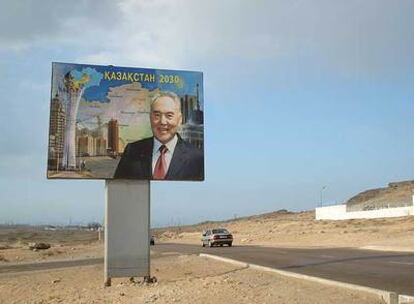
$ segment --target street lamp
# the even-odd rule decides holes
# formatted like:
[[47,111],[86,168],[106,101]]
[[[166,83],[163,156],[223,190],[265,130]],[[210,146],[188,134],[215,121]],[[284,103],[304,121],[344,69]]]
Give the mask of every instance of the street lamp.
[[324,191],[327,187],[328,186],[323,186],[320,191],[320,207],[322,207],[323,197],[323,189]]

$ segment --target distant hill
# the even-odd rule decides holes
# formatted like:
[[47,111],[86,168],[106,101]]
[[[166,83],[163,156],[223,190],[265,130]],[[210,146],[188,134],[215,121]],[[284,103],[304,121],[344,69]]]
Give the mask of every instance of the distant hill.
[[248,221],[259,222],[265,220],[285,220],[283,221],[290,220],[295,221],[305,219],[314,219],[315,217],[314,211],[310,211],[292,212],[285,209],[281,209],[276,211],[255,215],[234,218],[232,219],[213,221],[206,221],[190,225],[171,226],[159,228],[152,228],[152,233],[157,237],[165,232],[173,233],[192,232],[199,232],[210,228],[217,227],[225,227],[231,224],[243,222],[250,222]]
[[346,203],[347,207],[347,211],[371,210],[377,209],[399,207],[413,205],[414,181],[412,180],[410,181],[392,182],[388,184],[388,187],[383,188],[379,188],[367,190],[360,193],[349,199]]

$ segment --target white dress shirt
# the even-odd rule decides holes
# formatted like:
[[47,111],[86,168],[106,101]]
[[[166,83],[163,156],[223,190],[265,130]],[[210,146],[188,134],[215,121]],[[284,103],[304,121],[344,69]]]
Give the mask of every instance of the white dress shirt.
[[[178,138],[176,134],[168,143],[164,144],[167,148],[168,150],[165,154],[166,166],[165,171],[167,174],[170,165],[175,148],[178,141]],[[161,153],[160,153],[159,149],[163,144],[154,137],[154,141],[152,157],[152,172],[154,172],[155,166],[158,159]]]

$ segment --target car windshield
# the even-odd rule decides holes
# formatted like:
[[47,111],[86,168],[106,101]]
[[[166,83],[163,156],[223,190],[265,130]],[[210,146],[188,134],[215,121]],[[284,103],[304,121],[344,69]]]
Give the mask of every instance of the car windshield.
[[213,229],[212,232],[213,234],[226,233],[230,233],[225,229]]

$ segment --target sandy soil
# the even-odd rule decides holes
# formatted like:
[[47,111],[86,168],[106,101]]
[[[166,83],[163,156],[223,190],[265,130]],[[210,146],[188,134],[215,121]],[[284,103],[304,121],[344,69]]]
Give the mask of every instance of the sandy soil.
[[[8,229],[4,228],[0,230],[0,265],[7,263],[39,262],[53,260],[61,260],[87,258],[103,257],[103,243],[98,241],[98,233],[95,231],[47,231],[40,229],[21,228],[15,229]],[[47,250],[41,250],[37,251],[29,250],[29,244],[33,242],[44,242],[50,244],[51,248]]]
[[333,221],[327,220],[315,221],[313,212],[291,213],[279,213],[275,212],[261,216],[223,222],[206,224],[187,227],[171,228],[166,231],[160,230],[157,237],[162,241],[200,244],[201,232],[207,228],[220,227],[225,227],[234,235],[236,244],[283,247],[352,247],[381,250],[414,251],[414,216],[383,219],[368,219]]
[[103,288],[103,271],[102,266],[91,266],[59,270],[0,275],[0,303],[29,303],[33,304],[56,303],[165,303],[224,303],[230,304],[249,303],[301,303],[316,304],[347,303],[351,304],[364,303],[368,304],[383,303],[378,297],[368,294],[303,281],[243,268],[192,255],[188,256],[166,256],[152,259],[153,274],[159,279],[155,284],[147,285],[139,281],[131,282],[127,279],[113,279],[112,287]]
[[[114,279],[112,288],[103,288],[103,266],[93,266],[46,271],[0,274],[0,303],[183,303],[221,303],[226,300],[227,304],[246,303],[372,303],[383,303],[376,296],[283,277],[273,274],[264,273],[250,269],[244,269],[224,263],[196,256],[184,256],[158,255],[151,260],[152,272],[158,279],[158,284],[146,285],[140,282],[131,282],[127,279]],[[286,247],[360,247],[381,250],[403,250],[414,251],[414,217],[369,220],[315,221],[313,212],[293,213],[276,212],[268,214],[224,222],[155,230],[156,242],[176,242],[200,244],[201,231],[209,227],[227,227],[235,236],[235,244]],[[0,230],[0,265],[70,259],[103,257],[103,242],[97,241],[97,232],[73,231],[46,231],[38,229],[8,229],[3,226]],[[32,251],[28,249],[29,242],[48,242],[53,246],[47,250]]]
[[102,243],[96,243],[94,244],[83,244],[72,246],[58,245],[57,247],[53,247],[47,250],[42,250],[36,251],[28,250],[27,247],[12,247],[6,250],[0,250],[0,265],[10,262],[10,263],[29,262],[38,262],[54,260],[60,260],[77,259],[88,258],[103,257],[103,252],[104,248]]

